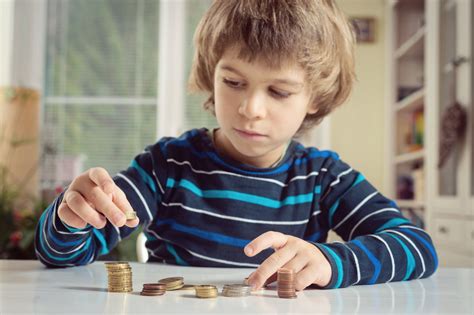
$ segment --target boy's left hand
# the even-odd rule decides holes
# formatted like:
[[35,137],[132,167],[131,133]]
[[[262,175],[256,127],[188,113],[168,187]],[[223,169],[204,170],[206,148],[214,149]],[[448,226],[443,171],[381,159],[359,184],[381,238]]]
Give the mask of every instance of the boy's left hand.
[[312,284],[316,284],[322,287],[327,285],[330,281],[332,275],[332,271],[329,262],[322,252],[314,245],[299,238],[278,232],[269,231],[260,235],[249,243],[244,249],[245,255],[252,257],[264,250],[271,247],[276,251],[264,261],[249,277],[247,281],[249,285],[251,285],[258,289],[265,285],[276,281],[276,276],[278,269],[283,268],[293,269],[295,273],[295,280],[296,290],[302,290]]

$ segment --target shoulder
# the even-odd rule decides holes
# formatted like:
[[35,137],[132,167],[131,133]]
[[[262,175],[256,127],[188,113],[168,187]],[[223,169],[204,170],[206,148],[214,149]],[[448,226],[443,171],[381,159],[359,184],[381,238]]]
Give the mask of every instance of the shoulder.
[[306,146],[294,140],[294,149],[293,154],[294,158],[294,162],[296,165],[303,164],[307,164],[317,168],[326,168],[340,162],[340,157],[338,153],[334,151],[330,150],[322,150],[316,147],[310,146]]
[[156,152],[157,150],[166,155],[177,150],[180,151],[187,148],[193,147],[202,146],[204,142],[208,140],[207,132],[209,132],[205,127],[200,129],[192,129],[187,131],[183,133],[177,137],[164,137],[160,138],[157,142],[152,145],[147,147],[148,150]]

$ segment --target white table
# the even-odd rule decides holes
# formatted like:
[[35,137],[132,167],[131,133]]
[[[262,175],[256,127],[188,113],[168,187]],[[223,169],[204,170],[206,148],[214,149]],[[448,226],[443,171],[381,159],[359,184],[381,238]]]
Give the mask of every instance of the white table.
[[269,289],[248,297],[233,298],[220,296],[214,299],[202,299],[196,298],[193,291],[173,291],[157,297],[150,297],[138,295],[143,283],[154,282],[162,278],[174,276],[183,276],[187,284],[215,284],[221,290],[225,283],[240,283],[253,270],[249,269],[234,269],[183,267],[159,264],[150,264],[131,263],[133,275],[134,293],[107,293],[107,274],[103,262],[97,262],[88,266],[62,269],[46,269],[37,261],[0,260],[0,314],[28,313],[45,314],[97,313],[122,314],[148,313],[225,314],[234,313],[247,314],[262,313],[273,314],[277,313],[286,314],[308,313],[315,314],[404,314],[408,313],[425,314],[474,314],[474,269],[439,269],[435,275],[428,279],[367,286],[356,286],[342,289],[328,290],[309,289],[298,293],[297,299],[278,299],[275,289]]

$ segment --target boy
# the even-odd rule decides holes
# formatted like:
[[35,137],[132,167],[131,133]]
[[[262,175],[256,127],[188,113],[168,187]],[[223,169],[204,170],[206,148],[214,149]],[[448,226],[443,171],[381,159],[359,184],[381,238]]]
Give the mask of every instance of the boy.
[[[39,223],[36,238],[37,255],[46,266],[68,266],[88,264],[107,252],[142,223],[151,260],[184,265],[233,267],[257,267],[247,281],[256,288],[274,280],[275,273],[282,267],[294,269],[296,276],[296,289],[301,290],[312,284],[322,288],[338,288],[358,284],[369,284],[429,277],[437,268],[437,257],[429,235],[403,217],[394,202],[381,195],[361,175],[339,159],[336,153],[304,147],[292,139],[318,123],[349,96],[354,78],[353,52],[354,38],[347,20],[332,0],[258,0],[252,1],[223,0],[214,2],[199,24],[195,37],[196,51],[190,81],[192,88],[209,93],[205,107],[213,112],[220,127],[212,132],[206,129],[192,130],[177,138],[163,138],[135,158],[128,169],[112,179],[103,168],[94,168],[77,177],[44,213]],[[346,243],[325,243],[329,228],[339,234]],[[139,219],[126,221],[124,213],[137,210]]]

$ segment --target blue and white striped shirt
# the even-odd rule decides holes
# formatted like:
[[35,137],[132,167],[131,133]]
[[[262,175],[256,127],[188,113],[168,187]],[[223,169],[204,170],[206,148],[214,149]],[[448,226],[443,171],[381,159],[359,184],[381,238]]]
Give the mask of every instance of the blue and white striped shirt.
[[[254,238],[267,231],[276,231],[295,236],[312,243],[320,249],[330,262],[333,272],[328,288],[336,288],[359,284],[367,284],[423,278],[433,274],[437,267],[437,255],[429,235],[403,217],[395,203],[382,195],[358,172],[340,160],[336,153],[304,147],[296,141],[291,142],[282,161],[274,168],[258,168],[242,164],[219,155],[216,151],[206,129],[194,129],[177,138],[163,138],[134,158],[128,170],[118,173],[114,180],[125,193],[132,206],[137,212],[147,238],[146,246],[150,255],[150,260],[183,265],[223,267],[256,267],[273,252],[269,249],[254,257],[247,257],[242,250]],[[109,223],[102,230],[89,226],[81,230],[71,228],[63,224],[56,213],[62,198],[61,194],[45,211],[39,223],[36,236],[37,257],[47,266],[69,266],[89,264],[100,255],[108,253],[120,240],[132,233],[134,229],[126,227],[118,228]],[[325,243],[330,229],[334,230],[345,242]]]

